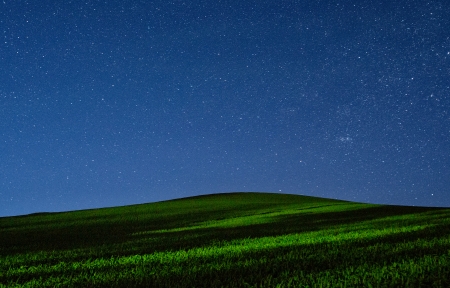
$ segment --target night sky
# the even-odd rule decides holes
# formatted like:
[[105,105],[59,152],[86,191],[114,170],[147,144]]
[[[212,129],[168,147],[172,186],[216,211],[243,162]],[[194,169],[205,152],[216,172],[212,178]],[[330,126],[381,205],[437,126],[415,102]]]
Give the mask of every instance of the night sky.
[[450,1],[359,1],[232,0],[152,1],[89,1],[3,0],[0,9],[0,217],[47,211],[62,211],[152,202],[203,194],[239,191],[259,191],[298,194],[374,203],[450,207]]

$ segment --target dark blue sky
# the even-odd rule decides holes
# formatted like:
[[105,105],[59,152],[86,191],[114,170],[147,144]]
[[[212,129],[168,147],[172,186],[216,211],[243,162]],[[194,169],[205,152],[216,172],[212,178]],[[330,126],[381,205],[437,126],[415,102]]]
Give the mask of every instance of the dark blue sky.
[[442,206],[450,206],[450,1],[263,1],[259,0],[191,1],[92,1],[4,0],[0,5],[0,192],[0,216],[16,215],[42,211],[60,211],[151,202],[194,195],[233,191],[267,191],[309,195],[375,203]]

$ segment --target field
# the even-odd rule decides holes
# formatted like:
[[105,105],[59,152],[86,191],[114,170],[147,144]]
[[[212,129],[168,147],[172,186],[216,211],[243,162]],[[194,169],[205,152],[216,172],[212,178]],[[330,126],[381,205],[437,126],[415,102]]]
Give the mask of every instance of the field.
[[59,213],[42,213],[24,216],[0,218],[0,287],[450,287],[450,209],[417,207],[374,205],[295,195],[266,193],[223,193],[138,205]]

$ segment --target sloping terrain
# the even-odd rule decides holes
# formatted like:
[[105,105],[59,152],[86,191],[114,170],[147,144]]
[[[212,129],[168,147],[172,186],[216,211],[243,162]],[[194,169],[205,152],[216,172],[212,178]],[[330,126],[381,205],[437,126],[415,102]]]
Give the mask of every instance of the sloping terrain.
[[285,287],[298,287],[302,285],[331,287],[342,286],[433,286],[450,285],[450,209],[366,204],[305,196],[269,193],[225,193],[199,196],[147,204],[59,213],[38,213],[24,216],[0,218],[0,283],[9,287],[52,287],[59,284],[64,287],[271,287],[278,285]]

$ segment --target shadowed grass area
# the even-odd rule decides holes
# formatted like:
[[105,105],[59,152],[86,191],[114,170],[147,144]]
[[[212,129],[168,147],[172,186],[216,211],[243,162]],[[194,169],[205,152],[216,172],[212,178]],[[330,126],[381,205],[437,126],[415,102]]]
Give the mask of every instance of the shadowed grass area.
[[226,193],[200,196],[148,204],[61,213],[41,213],[17,217],[0,218],[0,283],[9,287],[119,287],[240,287],[341,287],[441,287],[450,285],[450,236],[450,209],[366,204],[304,196],[269,193]]

